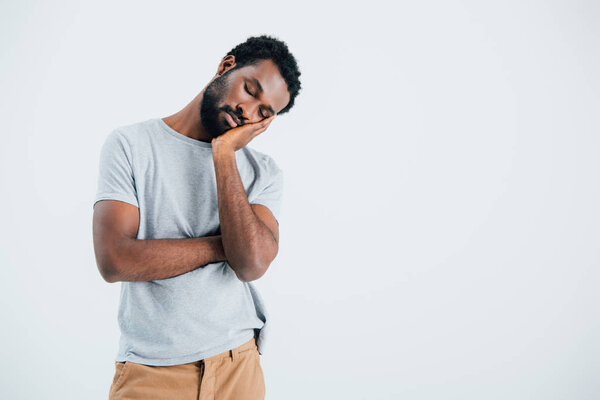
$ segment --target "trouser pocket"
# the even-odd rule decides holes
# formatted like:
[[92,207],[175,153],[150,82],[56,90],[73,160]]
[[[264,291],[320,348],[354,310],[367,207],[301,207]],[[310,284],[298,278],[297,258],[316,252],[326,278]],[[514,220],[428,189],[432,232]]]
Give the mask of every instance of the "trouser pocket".
[[124,380],[124,376],[129,366],[129,362],[115,362],[115,372],[109,393],[109,399],[113,398],[111,397],[118,389]]

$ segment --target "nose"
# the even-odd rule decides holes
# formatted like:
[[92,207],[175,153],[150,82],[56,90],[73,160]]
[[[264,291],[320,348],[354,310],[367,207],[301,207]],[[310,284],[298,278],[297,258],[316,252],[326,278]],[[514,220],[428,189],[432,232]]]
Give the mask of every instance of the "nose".
[[258,104],[253,102],[254,103],[242,103],[237,106],[237,110],[238,116],[242,119],[244,123],[251,123],[259,121],[258,114],[257,109],[258,111]]

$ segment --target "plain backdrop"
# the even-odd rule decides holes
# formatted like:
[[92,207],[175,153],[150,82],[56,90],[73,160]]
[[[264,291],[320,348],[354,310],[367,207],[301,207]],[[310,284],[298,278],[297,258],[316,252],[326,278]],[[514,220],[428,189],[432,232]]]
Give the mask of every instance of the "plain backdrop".
[[172,114],[182,108],[209,82],[226,52],[251,35],[271,34],[285,41],[299,61],[303,89],[290,113],[279,117],[250,146],[271,155],[285,173],[279,255],[258,285],[270,310],[272,327],[268,348],[262,359],[269,399],[597,399],[600,395],[600,4],[594,1],[248,2],[55,1],[1,0],[0,9],[1,206],[0,210],[1,322],[0,399],[106,399],[111,384],[119,336],[117,317],[120,283],[108,284],[97,271],[92,244],[92,218],[101,144],[114,127]]

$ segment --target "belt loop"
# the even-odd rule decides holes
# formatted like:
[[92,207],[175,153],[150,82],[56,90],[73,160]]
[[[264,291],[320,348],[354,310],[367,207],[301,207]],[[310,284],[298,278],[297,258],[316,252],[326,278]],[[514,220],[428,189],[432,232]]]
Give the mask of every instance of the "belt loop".
[[235,361],[235,357],[234,355],[235,353],[233,349],[231,350],[230,351],[230,356],[233,363]]

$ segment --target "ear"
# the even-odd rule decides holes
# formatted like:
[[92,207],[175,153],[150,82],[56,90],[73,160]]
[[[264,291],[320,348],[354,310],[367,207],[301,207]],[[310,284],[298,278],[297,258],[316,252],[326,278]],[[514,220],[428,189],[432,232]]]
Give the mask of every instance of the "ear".
[[217,74],[219,76],[220,76],[230,69],[232,69],[236,65],[235,61],[235,57],[232,55],[228,55],[223,58],[218,67]]

